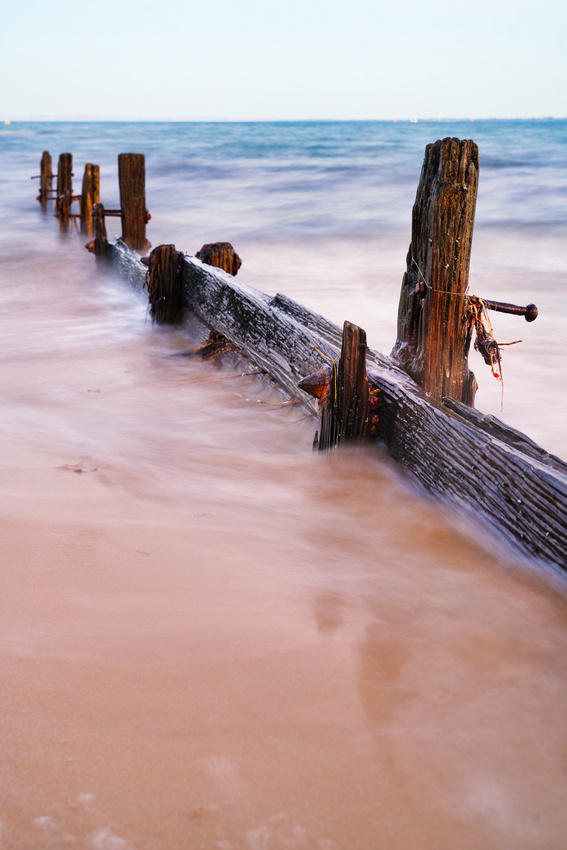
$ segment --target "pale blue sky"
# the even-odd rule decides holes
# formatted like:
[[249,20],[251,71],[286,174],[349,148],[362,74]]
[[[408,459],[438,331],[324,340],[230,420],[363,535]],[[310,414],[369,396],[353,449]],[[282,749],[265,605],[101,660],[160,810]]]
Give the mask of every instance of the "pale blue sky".
[[182,120],[347,119],[526,117],[567,117],[567,0],[482,0],[450,3],[445,0],[243,0],[100,0],[89,5],[65,0],[7,0],[0,17],[0,119],[43,118],[76,118]]

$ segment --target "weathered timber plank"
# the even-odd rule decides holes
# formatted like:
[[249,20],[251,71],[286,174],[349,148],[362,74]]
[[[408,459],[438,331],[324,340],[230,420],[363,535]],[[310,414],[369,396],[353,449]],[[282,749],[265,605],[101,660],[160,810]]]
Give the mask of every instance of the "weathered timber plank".
[[[444,497],[488,524],[521,552],[553,566],[567,569],[567,463],[552,457],[527,438],[493,418],[469,410],[465,419],[463,406],[451,401],[446,404],[430,401],[416,383],[384,355],[369,349],[366,356],[368,380],[380,389],[381,399],[377,437],[404,469],[411,473],[427,490]],[[207,325],[237,344],[254,363],[267,372],[290,396],[300,399],[311,413],[317,414],[317,402],[296,386],[300,379],[339,358],[342,331],[332,323],[280,294],[272,298],[224,272],[187,255],[181,266],[188,307]],[[123,274],[134,284],[142,286],[147,268],[119,240],[113,248],[114,260]]]
[[269,297],[245,285],[227,273],[207,266],[195,258],[186,257],[183,269],[183,278],[189,306],[205,323],[239,345],[255,364],[265,371],[291,396],[298,397],[315,413],[316,409],[314,401],[296,387],[302,377],[311,372],[327,357],[331,360],[338,356],[338,349],[329,345],[326,341],[305,328],[293,318],[278,310]]
[[383,399],[380,411],[380,434],[393,456],[429,490],[444,495],[469,510],[477,512],[503,536],[528,554],[558,567],[567,568],[567,466],[559,460],[554,466],[523,451],[515,438],[515,432],[503,423],[497,423],[499,437],[495,437],[494,422],[485,429],[481,419],[476,425],[441,405],[411,392],[386,378],[379,383]]

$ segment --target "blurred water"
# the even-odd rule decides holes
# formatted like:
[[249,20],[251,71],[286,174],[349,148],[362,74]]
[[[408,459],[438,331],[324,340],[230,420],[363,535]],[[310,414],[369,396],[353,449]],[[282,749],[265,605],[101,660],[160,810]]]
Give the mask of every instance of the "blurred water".
[[[365,326],[372,347],[388,352],[393,345],[400,283],[410,237],[411,211],[426,144],[444,136],[472,137],[479,144],[481,171],[469,290],[482,296],[520,303],[536,302],[541,314],[534,326],[500,315],[493,322],[498,341],[524,340],[521,345],[503,350],[504,404],[502,411],[500,386],[474,351],[470,358],[480,386],[476,405],[485,412],[499,415],[556,454],[567,455],[567,442],[561,411],[567,391],[566,362],[563,340],[567,331],[567,289],[564,284],[567,261],[567,171],[565,164],[567,121],[550,121],[249,123],[233,124],[21,124],[2,128],[3,194],[1,246],[10,253],[14,228],[21,234],[37,232],[39,211],[30,211],[27,176],[37,173],[41,150],[50,148],[55,164],[60,150],[72,150],[77,185],[86,160],[101,164],[102,201],[110,208],[118,207],[117,154],[131,149],[145,153],[147,166],[147,203],[153,217],[147,232],[152,244],[171,243],[192,254],[205,242],[231,240],[245,263],[240,275],[249,283],[271,294],[281,290],[341,325],[345,318]],[[119,226],[110,219],[109,231]]]
[[[498,338],[525,338],[505,354],[504,418],[565,458],[565,428],[565,122],[477,122],[464,124],[208,124],[11,125],[0,132],[1,170],[0,458],[0,558],[4,587],[0,597],[1,745],[6,757],[0,788],[1,848],[57,848],[74,845],[97,850],[186,846],[221,850],[431,848],[564,849],[566,832],[567,605],[564,580],[523,563],[483,532],[415,491],[379,453],[352,451],[325,457],[310,451],[314,425],[256,378],[177,356],[189,346],[185,332],[152,327],[143,295],[99,270],[77,234],[60,235],[54,217],[41,215],[29,176],[36,173],[42,150],[74,152],[76,186],[86,160],[101,164],[103,203],[118,206],[116,154],[132,149],[146,154],[149,238],[193,253],[207,241],[231,240],[244,261],[239,277],[269,293],[282,291],[337,322],[356,321],[367,329],[371,346],[388,352],[394,341],[397,300],[409,237],[411,211],[425,144],[445,135],[472,136],[481,146],[481,181],[470,288],[482,295],[539,304],[541,317],[531,326],[500,315],[494,322]],[[478,407],[500,413],[500,388],[481,364],[474,364],[480,384]]]

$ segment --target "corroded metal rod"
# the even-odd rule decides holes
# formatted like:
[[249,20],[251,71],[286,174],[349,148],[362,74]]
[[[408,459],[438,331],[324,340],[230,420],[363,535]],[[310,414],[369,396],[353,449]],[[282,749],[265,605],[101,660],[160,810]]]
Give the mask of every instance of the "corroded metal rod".
[[[531,303],[524,307],[505,302],[501,302],[478,297],[478,300],[482,302],[486,308],[498,312],[522,316],[529,322],[533,322],[538,317],[538,309],[536,305]],[[423,281],[417,281],[411,290],[411,293],[421,299],[425,298],[430,287]]]
[[[123,210],[119,209],[115,210],[105,209],[104,214],[105,216],[116,217],[123,217]],[[146,223],[151,220],[151,215],[146,208],[145,215]]]
[[523,316],[527,322],[532,322],[538,317],[538,309],[536,305],[531,303],[524,307],[504,302],[484,299],[479,299],[482,301],[486,308],[494,311],[516,315]]

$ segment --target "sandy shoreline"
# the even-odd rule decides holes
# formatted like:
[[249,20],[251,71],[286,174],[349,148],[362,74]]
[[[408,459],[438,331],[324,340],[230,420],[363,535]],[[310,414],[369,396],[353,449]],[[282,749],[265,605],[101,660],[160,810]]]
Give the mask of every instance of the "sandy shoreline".
[[[265,848],[372,848],[509,847],[561,846],[548,839],[565,825],[562,803],[564,765],[555,747],[564,739],[566,604],[552,589],[481,561],[482,553],[465,547],[458,531],[438,528],[433,546],[433,507],[422,505],[404,564],[395,565],[396,550],[391,548],[415,507],[414,500],[354,458],[334,467],[333,487],[313,499],[328,471],[299,461],[280,484],[279,511],[251,518],[222,502],[221,487],[191,505],[135,490],[140,482],[119,471],[90,466],[78,475],[41,452],[20,466],[20,505],[15,485],[12,516],[5,510],[0,541],[4,588],[0,599],[2,707],[0,748],[5,755],[2,786],[2,850],[79,846],[96,850],[185,847],[254,850]],[[377,538],[360,533],[387,506],[395,506],[395,518],[376,551]],[[287,490],[296,475],[304,475],[302,494],[311,493],[311,511],[293,512]],[[351,534],[350,516],[360,521],[358,543]],[[545,748],[546,782],[538,777]],[[358,481],[359,492],[347,496],[349,482]]]

